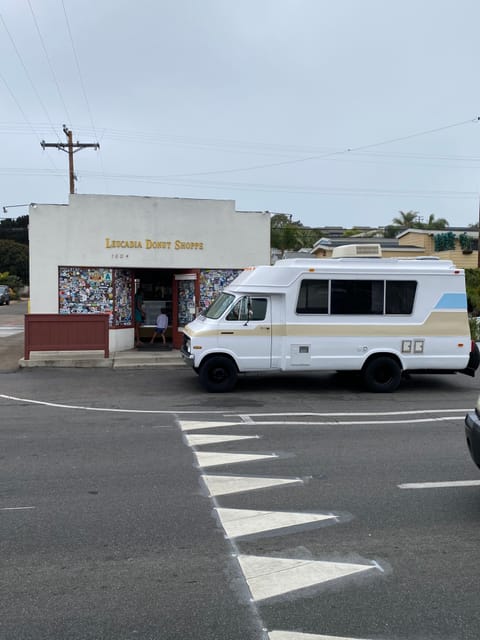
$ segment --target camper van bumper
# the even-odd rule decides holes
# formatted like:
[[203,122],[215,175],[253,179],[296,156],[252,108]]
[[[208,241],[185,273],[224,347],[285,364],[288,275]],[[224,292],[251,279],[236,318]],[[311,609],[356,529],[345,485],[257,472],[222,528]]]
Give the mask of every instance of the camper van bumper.
[[195,359],[194,354],[190,353],[191,345],[190,338],[184,333],[183,337],[183,341],[182,345],[180,349],[181,356],[184,362],[193,368]]
[[187,352],[185,346],[182,346],[180,350],[181,356],[184,362],[193,368],[195,359],[193,355]]
[[466,368],[461,372],[473,377],[474,377],[477,370],[480,364],[480,351],[476,342],[472,340],[471,345],[471,350],[470,354],[469,361]]

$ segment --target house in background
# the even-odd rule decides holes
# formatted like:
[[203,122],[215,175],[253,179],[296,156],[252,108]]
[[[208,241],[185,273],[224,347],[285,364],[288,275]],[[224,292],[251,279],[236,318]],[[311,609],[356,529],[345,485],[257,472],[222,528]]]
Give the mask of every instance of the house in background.
[[434,256],[440,259],[448,259],[453,261],[455,265],[461,268],[478,268],[478,230],[464,227],[451,227],[444,230],[418,229],[407,229],[394,238],[356,236],[345,237],[323,237],[316,242],[311,252],[314,257],[321,258],[330,258],[334,248],[342,245],[357,244],[380,244],[383,257],[413,258],[418,257]]
[[435,256],[442,259],[449,259],[453,261],[456,266],[463,268],[477,268],[478,264],[478,259],[479,233],[477,229],[461,227],[451,227],[444,230],[409,229],[399,234],[397,237],[400,246],[407,245],[413,245],[418,247],[423,252],[418,255]]

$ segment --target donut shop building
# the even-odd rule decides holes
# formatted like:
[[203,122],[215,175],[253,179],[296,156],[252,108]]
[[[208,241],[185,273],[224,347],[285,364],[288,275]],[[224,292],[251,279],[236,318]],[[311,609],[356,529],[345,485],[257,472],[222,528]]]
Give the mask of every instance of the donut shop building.
[[148,341],[153,332],[157,315],[162,311],[169,317],[167,340],[177,349],[181,344],[183,327],[223,289],[243,269],[254,264],[270,264],[270,213],[236,211],[234,200],[221,200],[72,194],[67,205],[31,204],[29,212],[30,279],[30,302],[29,315],[33,318],[42,314],[77,317],[95,314],[108,314],[108,345],[111,352],[131,349],[134,345],[134,294],[139,287],[143,289],[145,320],[141,333],[142,340]]

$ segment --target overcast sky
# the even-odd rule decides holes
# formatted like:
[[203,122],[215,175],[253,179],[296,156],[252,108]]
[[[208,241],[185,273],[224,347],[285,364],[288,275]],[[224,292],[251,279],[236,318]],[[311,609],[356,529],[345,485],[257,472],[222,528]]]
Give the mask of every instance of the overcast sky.
[[[474,0],[135,0],[0,0],[0,206],[68,202],[68,155],[56,149],[42,150],[40,142],[67,142],[61,126],[65,123],[79,143],[100,142],[100,150],[84,149],[75,153],[76,193],[163,196],[236,200],[236,209],[288,213],[308,226],[388,225],[400,211],[417,210],[422,217],[446,218],[451,226],[466,226],[478,221],[480,182],[480,65],[479,45],[480,1]],[[11,207],[1,216],[15,217],[29,212],[25,207]]]

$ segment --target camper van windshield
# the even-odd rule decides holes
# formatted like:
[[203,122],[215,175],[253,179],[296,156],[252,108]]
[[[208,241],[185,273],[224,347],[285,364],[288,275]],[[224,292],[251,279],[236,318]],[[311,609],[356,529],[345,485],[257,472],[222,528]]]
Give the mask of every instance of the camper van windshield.
[[219,319],[233,301],[235,297],[231,294],[225,293],[221,293],[212,303],[202,315],[208,318],[215,319]]

